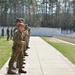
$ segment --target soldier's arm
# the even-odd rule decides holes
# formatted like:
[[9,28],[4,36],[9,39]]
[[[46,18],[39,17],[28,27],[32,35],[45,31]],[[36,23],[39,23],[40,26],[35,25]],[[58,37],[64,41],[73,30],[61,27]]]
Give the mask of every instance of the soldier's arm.
[[19,45],[22,45],[22,41],[21,36],[17,33],[15,33],[13,39],[14,42]]

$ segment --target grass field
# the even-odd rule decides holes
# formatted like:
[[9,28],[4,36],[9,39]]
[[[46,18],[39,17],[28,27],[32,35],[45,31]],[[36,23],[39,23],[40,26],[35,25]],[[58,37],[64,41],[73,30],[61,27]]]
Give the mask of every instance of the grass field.
[[0,38],[0,68],[4,65],[7,60],[9,59],[11,51],[12,42],[6,41],[6,37],[2,38]]
[[41,37],[41,38],[54,47],[66,57],[74,64],[75,64],[75,46],[68,44],[58,40],[54,39],[51,37]]

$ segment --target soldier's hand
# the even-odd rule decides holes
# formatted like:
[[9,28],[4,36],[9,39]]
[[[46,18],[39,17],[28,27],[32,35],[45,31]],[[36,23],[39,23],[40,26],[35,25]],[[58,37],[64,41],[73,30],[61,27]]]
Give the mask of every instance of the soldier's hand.
[[25,31],[21,34],[24,36],[26,36],[26,31]]
[[22,41],[22,44],[25,45],[27,43],[24,41]]

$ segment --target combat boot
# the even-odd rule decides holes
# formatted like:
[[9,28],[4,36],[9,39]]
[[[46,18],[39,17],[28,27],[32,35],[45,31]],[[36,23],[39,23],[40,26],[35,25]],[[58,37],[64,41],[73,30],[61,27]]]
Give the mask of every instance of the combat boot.
[[15,70],[17,69],[13,66],[12,69]]
[[28,54],[26,53],[24,53],[24,56],[28,56]]
[[31,48],[27,46],[26,48],[28,49]]
[[27,64],[25,63],[23,62],[23,64]]
[[21,69],[19,69],[18,73],[26,73],[28,72]]
[[23,59],[24,62],[26,59]]
[[10,69],[9,68],[7,74],[17,74],[14,72]]
[[22,68],[25,68],[23,65]]

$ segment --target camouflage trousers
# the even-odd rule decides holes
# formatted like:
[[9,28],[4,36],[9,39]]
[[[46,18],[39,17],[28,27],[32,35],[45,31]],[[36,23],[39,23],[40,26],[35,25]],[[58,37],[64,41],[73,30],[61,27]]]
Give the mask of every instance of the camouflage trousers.
[[[26,46],[22,46],[22,59],[21,57],[22,61],[21,59],[22,62],[21,62],[23,65],[23,58],[25,54],[26,48]],[[18,68],[19,66],[19,57],[17,57],[16,60],[17,64],[16,64]]]
[[26,53],[26,46],[27,45],[23,46],[23,57]]
[[22,68],[23,59],[23,55],[22,51],[20,51],[14,50],[12,53],[9,63],[9,65],[8,63],[10,70],[13,66],[13,65],[17,58],[18,58],[18,67],[21,68]]

